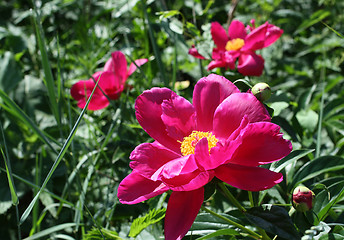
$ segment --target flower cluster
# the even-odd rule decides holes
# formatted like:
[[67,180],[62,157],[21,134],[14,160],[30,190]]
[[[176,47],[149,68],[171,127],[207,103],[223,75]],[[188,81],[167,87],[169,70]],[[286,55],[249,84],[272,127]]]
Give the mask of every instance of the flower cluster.
[[131,64],[128,70],[127,67],[127,62],[124,54],[120,51],[116,51],[111,54],[111,58],[107,61],[104,67],[103,71],[99,71],[93,74],[89,80],[83,80],[79,81],[72,86],[71,91],[71,95],[74,99],[78,101],[77,106],[81,108],[84,108],[88,99],[96,85],[96,81],[99,81],[98,86],[93,95],[88,106],[88,110],[99,110],[104,108],[109,105],[109,100],[115,100],[119,98],[121,93],[125,88],[125,84],[127,79],[137,68],[137,66],[140,66],[148,61],[148,59],[139,59],[134,61],[136,62]]
[[259,166],[279,160],[289,154],[292,148],[290,141],[283,139],[279,126],[270,122],[271,119],[263,104],[251,93],[241,93],[235,85],[222,76],[212,74],[199,80],[195,86],[193,94],[193,104],[167,88],[154,88],[144,91],[136,100],[135,107],[137,120],[142,127],[155,141],[151,143],[143,143],[136,147],[130,156],[130,166],[133,170],[120,184],[118,190],[118,198],[122,204],[134,204],[144,201],[172,189],[168,204],[165,220],[165,239],[170,240],[181,239],[187,232],[196,218],[204,199],[204,186],[215,177],[237,188],[250,191],[259,191],[268,189],[282,181],[283,177],[281,173],[274,172]]
[[[264,66],[264,60],[261,56],[256,54],[255,51],[269,46],[282,36],[283,30],[267,22],[256,28],[254,20],[251,21],[252,26],[245,27],[243,23],[237,20],[233,20],[228,28],[228,32],[217,22],[213,22],[211,25],[211,33],[213,41],[216,46],[212,52],[212,60],[208,66],[208,70],[211,70],[215,68],[224,68],[235,69],[237,58],[238,60],[237,69],[242,74],[248,76],[261,76]],[[205,59],[205,57],[200,54],[194,46],[189,50],[189,54],[200,59]]]

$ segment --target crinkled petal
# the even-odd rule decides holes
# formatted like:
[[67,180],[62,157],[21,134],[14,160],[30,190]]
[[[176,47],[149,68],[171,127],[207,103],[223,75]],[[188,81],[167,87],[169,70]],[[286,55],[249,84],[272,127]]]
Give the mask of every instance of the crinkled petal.
[[267,22],[257,28],[256,28],[250,33],[249,33],[245,39],[245,44],[241,49],[242,51],[246,51],[250,50],[254,51],[260,49],[261,49],[264,47],[264,43],[266,38],[266,34],[268,29],[268,24]]
[[280,38],[283,33],[283,30],[276,26],[269,23],[268,28],[266,35],[266,37],[263,48],[270,46],[273,43]]
[[203,202],[204,195],[204,191],[203,187],[193,191],[183,192],[172,192],[168,204],[165,219],[165,240],[181,240],[185,235],[188,231],[193,223],[200,209]]
[[[88,99],[90,96],[95,86],[95,82],[91,79],[89,80],[83,80],[76,83],[72,86],[71,91],[71,95],[74,99],[78,101],[77,106],[80,108],[84,108]],[[99,88],[97,87],[88,106],[88,110],[93,110],[93,111],[102,109],[108,106],[109,102],[107,98],[103,95]]]
[[233,20],[230,25],[228,29],[229,38],[232,39],[240,38],[241,39],[245,39],[245,38],[247,35],[245,27],[245,25],[241,22],[237,20]]
[[205,57],[200,54],[194,45],[191,45],[193,46],[189,49],[188,54],[189,54],[194,57],[199,59],[203,59],[202,60],[206,59]]
[[199,80],[195,86],[193,96],[193,104],[195,108],[196,112],[197,120],[197,129],[203,131],[210,131],[213,127],[213,119],[214,113],[219,104],[231,94],[240,92],[236,86],[224,77],[214,74],[210,74],[210,75]]
[[237,68],[240,73],[246,76],[259,76],[262,74],[264,67],[264,60],[261,56],[256,54],[252,52],[253,53],[242,53],[239,58],[239,62]]
[[214,42],[218,49],[219,48],[221,50],[225,50],[226,45],[229,39],[227,35],[226,30],[219,24],[221,23],[216,22],[212,22],[211,25],[211,34]]
[[153,197],[161,194],[170,189],[160,181],[153,181],[144,177],[137,171],[133,170],[127,177],[123,179],[118,188],[118,192],[117,196],[118,196],[120,202],[124,204],[135,204],[144,201]]
[[136,64],[132,63],[131,63],[128,71],[127,76],[130,76],[137,68],[138,67],[139,67],[149,61],[147,60],[149,59],[139,59],[134,61],[135,63]]
[[249,93],[234,93],[224,100],[218,107],[215,112],[214,117],[214,127],[213,131],[214,135],[218,138],[222,138],[227,139],[240,125],[245,115],[250,123],[251,122],[270,121],[270,117],[267,111],[262,103],[253,95]]
[[143,176],[150,179],[152,175],[161,167],[166,163],[181,156],[163,146],[157,142],[153,143],[145,143],[141,144],[134,149],[131,154],[130,157],[131,160],[130,165],[131,168],[137,170]]
[[155,181],[156,180],[162,181],[165,184],[173,191],[191,191],[195,189],[199,188],[205,185],[210,182],[213,177],[213,172],[209,171],[200,171],[195,161],[194,155],[189,155],[176,159],[175,159],[167,163],[159,169],[152,175],[151,179]]
[[278,125],[268,122],[257,122],[249,124],[243,129],[238,137],[241,143],[238,147],[233,157],[230,161],[230,163],[248,166],[256,166],[273,162],[279,160],[287,155],[291,152],[292,148],[291,142],[289,140],[283,139],[282,134]]
[[169,89],[165,88],[152,88],[151,90],[147,90],[142,93],[136,100],[135,104],[136,114],[137,119],[139,123],[146,132],[154,139],[166,147],[176,152],[176,153],[180,153],[180,143],[175,139],[169,136],[168,135],[165,125],[161,118],[162,112],[162,108],[161,106],[164,100],[169,100],[176,94]]
[[196,125],[196,117],[195,110],[192,104],[184,98],[177,95],[173,95],[170,100],[164,100],[162,104],[162,114],[161,118],[166,127],[169,136],[180,141],[182,141],[184,137],[189,135],[195,129]]
[[260,167],[252,167],[244,166],[233,164],[227,164],[219,167],[215,170],[215,175],[216,177],[232,186],[243,190],[252,191],[260,191],[271,188],[275,185],[279,183],[283,180],[283,176],[281,173],[277,173]]

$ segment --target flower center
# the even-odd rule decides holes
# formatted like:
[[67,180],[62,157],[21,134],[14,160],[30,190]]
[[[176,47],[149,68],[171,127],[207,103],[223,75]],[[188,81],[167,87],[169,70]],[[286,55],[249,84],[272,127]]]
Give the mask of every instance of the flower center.
[[189,136],[185,137],[181,143],[181,152],[183,156],[196,153],[195,152],[195,147],[198,142],[203,138],[207,138],[208,142],[209,154],[211,148],[215,147],[218,141],[218,139],[210,132],[193,131]]
[[244,45],[244,40],[240,38],[235,38],[237,39],[229,40],[227,43],[225,49],[228,51],[234,50],[238,50],[242,48]]

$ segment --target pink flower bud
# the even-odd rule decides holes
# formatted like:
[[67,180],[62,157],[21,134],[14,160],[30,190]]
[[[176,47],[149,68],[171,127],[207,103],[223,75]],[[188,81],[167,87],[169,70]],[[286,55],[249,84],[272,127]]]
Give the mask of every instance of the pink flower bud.
[[257,84],[253,86],[251,91],[254,96],[260,101],[263,102],[269,99],[271,95],[271,90],[269,85],[265,83],[261,82],[262,83],[257,83]]
[[302,186],[298,186],[300,187],[295,188],[293,192],[292,199],[292,204],[295,209],[300,212],[305,212],[310,210],[313,208],[315,195],[311,190],[306,187]]

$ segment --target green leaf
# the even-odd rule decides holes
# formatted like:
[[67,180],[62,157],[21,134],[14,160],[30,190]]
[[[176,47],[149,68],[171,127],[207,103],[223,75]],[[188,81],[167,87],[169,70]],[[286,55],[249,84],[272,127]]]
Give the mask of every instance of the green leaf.
[[287,211],[283,208],[278,206],[265,205],[260,207],[254,207],[249,209],[245,212],[245,216],[247,217],[250,222],[259,227],[274,235],[278,235],[278,239],[283,238],[288,240],[292,239],[296,240],[301,238],[300,237],[291,220],[289,216]]
[[77,224],[73,223],[65,223],[63,224],[57,225],[44,230],[37,233],[31,236],[24,239],[22,240],[32,240],[41,238],[45,236],[47,236],[56,232],[63,230],[67,228],[73,227]]
[[142,217],[136,218],[133,222],[130,229],[129,236],[132,237],[136,237],[142,230],[146,228],[150,225],[154,224],[158,222],[165,217],[166,208],[165,210],[164,208],[158,210],[154,209],[150,210],[150,212],[144,216]]
[[117,235],[119,234],[115,231],[113,231],[103,228],[99,229],[95,227],[92,228],[92,229],[85,234],[83,240],[104,240],[104,238],[107,240],[121,240],[122,238]]
[[293,189],[296,186],[307,180],[311,179],[319,175],[327,172],[340,170],[344,168],[344,162],[343,158],[335,156],[324,156],[317,158],[307,163],[302,167],[298,170],[294,176],[293,180],[289,186],[289,190]]
[[297,112],[296,117],[300,124],[303,128],[309,130],[310,132],[314,131],[318,123],[318,118],[319,118],[317,113],[310,109],[306,109],[308,110],[299,110],[301,111]]
[[331,12],[323,10],[319,10],[312,14],[313,15],[309,18],[306,18],[296,31],[295,34],[297,34],[315,24],[321,21],[328,16],[332,15],[331,14]]
[[0,89],[8,93],[9,92],[14,89],[21,80],[22,78],[19,72],[16,62],[15,62],[13,54],[10,52],[5,52],[4,56],[0,59]]
[[295,162],[308,154],[314,151],[314,149],[307,149],[303,150],[298,150],[292,151],[289,155],[282,159],[276,162],[275,162],[271,165],[270,170],[277,172],[279,172],[288,165]]
[[221,229],[219,230],[218,230],[214,232],[201,237],[196,239],[197,240],[203,240],[208,239],[219,236],[226,236],[224,235],[230,236],[235,235],[239,235],[241,234],[233,229]]

